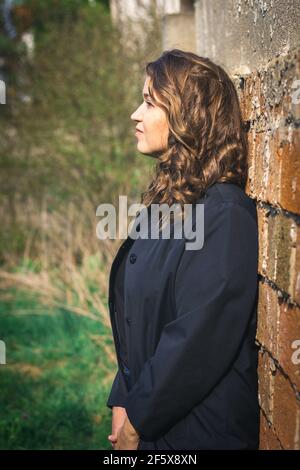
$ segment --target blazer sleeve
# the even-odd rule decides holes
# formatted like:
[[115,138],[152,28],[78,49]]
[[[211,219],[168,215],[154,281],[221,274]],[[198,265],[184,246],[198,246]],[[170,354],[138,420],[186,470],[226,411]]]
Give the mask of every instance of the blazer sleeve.
[[193,250],[183,249],[177,268],[174,283],[175,316],[173,320],[165,325],[154,354],[144,364],[136,382],[127,395],[125,406],[129,420],[143,440],[154,440],[162,436],[207,396],[226,373],[234,361],[251,317],[257,291],[258,247],[257,218],[239,203],[226,201],[208,209],[204,206],[204,242],[201,249]]
[[122,372],[119,368],[114,379],[110,393],[107,400],[106,406],[112,409],[113,406],[116,406],[125,407],[126,398],[128,393],[128,391],[126,383]]

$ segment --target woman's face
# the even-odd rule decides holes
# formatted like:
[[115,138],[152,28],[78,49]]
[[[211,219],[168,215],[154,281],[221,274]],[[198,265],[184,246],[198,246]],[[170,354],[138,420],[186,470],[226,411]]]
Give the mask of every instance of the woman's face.
[[148,85],[151,78],[147,76],[145,80],[142,93],[144,98],[143,102],[131,116],[131,119],[136,122],[137,148],[141,153],[156,157],[163,153],[167,148],[169,130],[165,113],[159,106],[152,101],[148,93]]

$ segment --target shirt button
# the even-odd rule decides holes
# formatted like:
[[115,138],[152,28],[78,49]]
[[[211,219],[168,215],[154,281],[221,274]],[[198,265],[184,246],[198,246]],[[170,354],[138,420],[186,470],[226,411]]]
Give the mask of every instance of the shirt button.
[[137,258],[136,254],[132,253],[130,256],[130,263],[133,263],[131,264],[135,263],[135,262]]

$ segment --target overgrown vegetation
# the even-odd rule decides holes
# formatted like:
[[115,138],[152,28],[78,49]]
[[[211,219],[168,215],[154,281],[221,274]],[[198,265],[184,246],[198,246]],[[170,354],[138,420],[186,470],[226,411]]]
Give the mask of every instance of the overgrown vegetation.
[[[124,41],[124,31],[111,22],[107,1],[67,0],[60,1],[29,0],[18,3],[12,14],[17,33],[14,39],[7,37],[3,22],[0,43],[0,56],[7,87],[7,104],[0,107],[0,195],[1,227],[0,240],[1,318],[0,339],[13,342],[15,350],[8,349],[7,366],[0,366],[1,380],[5,390],[0,409],[10,411],[2,415],[0,442],[1,448],[65,448],[74,441],[77,420],[86,423],[88,439],[81,438],[77,448],[97,446],[94,433],[101,442],[101,431],[97,430],[90,413],[100,413],[103,425],[109,424],[107,409],[102,417],[100,408],[105,407],[103,389],[107,392],[116,366],[106,301],[110,265],[120,241],[100,240],[96,238],[96,207],[103,202],[118,204],[119,195],[127,195],[130,202],[140,202],[140,194],[146,187],[154,162],[137,154],[134,126],[129,117],[140,101],[145,63],[160,53],[160,20],[152,7],[149,11],[148,20],[142,24],[143,42],[130,29]],[[72,349],[65,319],[69,317],[80,345],[80,366],[76,367],[76,387],[72,375],[77,348]],[[61,333],[55,360],[63,367],[49,367],[52,357],[44,341],[44,334],[51,334],[54,343],[58,329]],[[22,363],[35,367],[36,360],[43,372],[33,380],[25,375]],[[36,406],[30,420],[23,420],[22,413],[31,399],[36,400]],[[34,48],[31,53],[22,41],[22,33],[33,32]],[[52,423],[51,432],[41,437],[38,432],[44,416]],[[80,408],[81,401],[75,401],[86,390],[94,404]],[[63,429],[55,425],[63,406],[67,409]],[[27,303],[29,311],[38,307],[38,314],[21,315],[23,301]],[[23,386],[25,391],[24,406],[17,405],[18,392]],[[72,360],[64,365],[64,358],[71,347]],[[52,380],[58,387],[52,397],[47,392],[53,390]],[[30,351],[32,347],[39,350],[38,357]],[[9,305],[4,298],[8,291],[10,295]],[[97,338],[91,347],[90,334]],[[100,370],[98,375],[91,372],[95,366]],[[25,293],[31,295],[29,304]],[[55,312],[55,319],[48,315]],[[91,369],[85,366],[90,361]],[[11,394],[15,383],[15,394]]]

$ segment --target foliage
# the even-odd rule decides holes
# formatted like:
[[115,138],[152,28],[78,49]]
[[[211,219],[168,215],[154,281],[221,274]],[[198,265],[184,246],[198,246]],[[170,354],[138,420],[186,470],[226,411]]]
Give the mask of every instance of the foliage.
[[6,342],[6,364],[0,367],[1,383],[0,408],[6,411],[0,414],[0,449],[111,449],[107,437],[111,430],[109,409],[105,406],[113,371],[108,375],[108,362],[99,348],[100,333],[98,324],[86,318],[80,318],[63,309],[49,310],[33,296],[19,290],[11,293],[13,297],[2,301],[0,308],[0,319]]
[[[110,21],[106,8],[100,2],[90,7],[83,1],[73,2],[66,0],[56,9],[47,8],[48,2],[41,0],[30,0],[36,30],[34,55],[32,61],[25,57],[15,66],[16,82],[8,81],[8,102],[0,118],[1,131],[0,138],[0,194],[3,216],[10,232],[9,241],[13,236],[20,240],[31,235],[32,228],[23,224],[24,215],[30,208],[40,212],[47,198],[47,211],[63,213],[70,201],[80,209],[86,199],[95,207],[102,202],[116,202],[118,194],[126,194],[132,199],[139,201],[141,191],[145,186],[154,161],[137,155],[133,124],[129,117],[140,100],[144,62],[156,52],[159,44],[146,50],[133,41],[133,48],[125,44],[121,33]],[[92,216],[80,213],[81,223],[94,233],[95,227],[91,227]],[[2,258],[6,259],[9,252],[17,246],[22,250],[22,245],[2,245]],[[150,22],[144,34],[151,36],[158,24]]]

